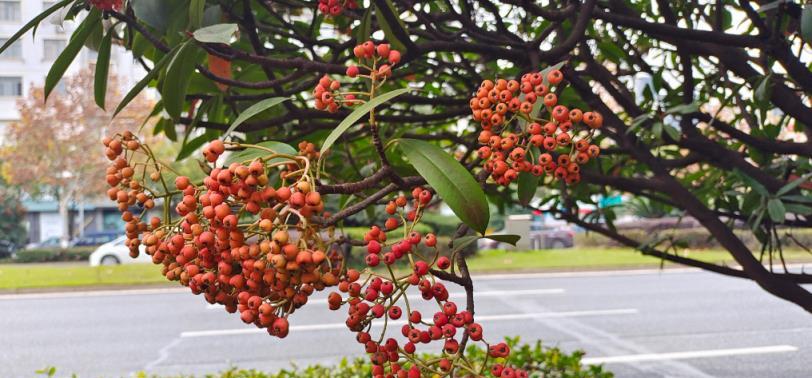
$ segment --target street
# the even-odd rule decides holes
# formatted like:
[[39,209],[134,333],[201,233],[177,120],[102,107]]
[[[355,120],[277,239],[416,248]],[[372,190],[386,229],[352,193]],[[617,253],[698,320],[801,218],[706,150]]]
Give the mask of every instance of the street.
[[[602,363],[619,377],[812,377],[812,317],[796,306],[770,296],[752,282],[688,269],[661,271],[594,272],[483,276],[476,277],[477,302],[476,315],[488,339],[519,335],[525,343],[541,339],[547,346],[586,350],[585,363]],[[322,292],[291,318],[291,333],[282,341],[241,322],[239,318],[181,289],[146,289],[129,291],[10,295],[0,296],[0,326],[2,330],[0,357],[0,377],[31,377],[37,369],[55,365],[58,376],[103,377],[125,377],[139,371],[157,374],[211,374],[231,366],[269,370],[318,363],[332,364],[344,357],[362,356],[363,350],[343,324],[346,311],[332,312],[327,309]],[[461,302],[459,288],[448,286]]]

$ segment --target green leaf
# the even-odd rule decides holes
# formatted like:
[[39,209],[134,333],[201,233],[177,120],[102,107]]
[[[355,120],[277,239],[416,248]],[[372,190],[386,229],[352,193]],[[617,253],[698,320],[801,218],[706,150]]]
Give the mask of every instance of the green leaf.
[[190,81],[195,69],[197,48],[193,43],[186,41],[179,49],[168,66],[166,76],[163,82],[161,93],[165,109],[170,116],[176,121],[180,118],[186,99],[186,95]]
[[784,204],[784,208],[785,207],[787,212],[795,214],[804,215],[808,215],[812,214],[812,207],[804,205],[796,204]]
[[[227,158],[225,164],[227,166],[235,162],[242,162],[249,161],[269,155],[268,151],[262,149],[252,148],[247,148],[244,150],[232,153]],[[264,141],[266,142],[257,143],[257,145],[261,146],[280,154],[295,155],[299,152],[295,148],[285,143],[274,141]],[[275,158],[268,161],[271,163],[281,162],[290,160],[283,158]]]
[[786,213],[786,209],[784,205],[780,199],[775,198],[771,198],[767,203],[768,211],[769,216],[772,221],[779,223],[785,220]]
[[812,173],[808,173],[796,179],[785,185],[776,192],[776,195],[780,197],[787,193],[788,193],[800,185],[812,178]]
[[527,206],[534,196],[538,187],[540,177],[532,174],[528,172],[520,172],[518,179],[518,198],[520,205]]
[[801,35],[805,42],[812,42],[812,4],[807,3],[804,7],[802,11],[801,18]]
[[767,189],[760,183],[743,172],[735,168],[734,172],[749,186],[756,192],[763,197],[768,197],[769,193]]
[[355,36],[357,43],[361,43],[369,39],[371,35],[371,23],[372,13],[373,7],[369,7],[364,13],[363,17],[361,19],[360,26],[356,27],[356,31]]
[[398,139],[400,149],[427,182],[443,199],[452,211],[465,223],[474,230],[483,234],[488,225],[489,219],[489,212],[488,203],[483,190],[468,171],[455,159],[441,148],[424,141],[412,139]]
[[[380,27],[383,31],[387,41],[391,45],[393,49],[403,52],[405,51],[405,46],[402,41],[396,38],[391,25],[390,25],[377,7],[377,2],[376,4],[376,18]],[[404,28],[403,21],[399,19],[399,14],[390,0],[385,0],[386,5],[392,14],[398,19],[399,27],[403,29]]]
[[655,122],[652,126],[652,132],[655,137],[660,138],[662,137],[663,127],[664,126],[662,122]]
[[206,0],[190,0],[189,9],[189,26],[190,30],[195,30],[201,27],[203,20],[205,10]]
[[68,68],[82,48],[87,39],[94,30],[94,26],[101,21],[101,12],[94,8],[72,35],[71,40],[54,62],[46,77],[44,90],[46,99],[59,82]]
[[566,61],[562,61],[552,66],[550,66],[546,68],[540,72],[543,78],[543,83],[545,86],[549,86],[549,82],[547,78],[547,75],[550,71],[555,70],[559,70],[568,62]]
[[325,153],[347,129],[354,125],[357,121],[367,114],[379,105],[394,98],[410,91],[412,89],[406,88],[400,88],[375,97],[371,100],[359,106],[342,121],[328,136],[325,140],[321,148],[322,153]]
[[131,89],[118,105],[114,113],[114,117],[130,103],[143,89],[147,87],[152,80],[156,78],[163,69],[170,61],[179,48],[177,47],[162,57],[146,75]]
[[272,107],[291,99],[287,97],[273,97],[261,101],[251,106],[239,114],[239,115],[223,135],[222,138],[224,138],[233,131],[240,125],[251,118]]
[[94,95],[96,104],[101,108],[105,110],[105,107],[110,57],[111,52],[112,38],[114,30],[110,29],[102,40],[98,53],[94,81]]
[[770,84],[772,73],[767,74],[760,81],[754,93],[754,101],[760,105],[765,105],[769,103],[770,94],[771,90]]
[[676,141],[679,141],[681,137],[681,133],[680,130],[673,126],[667,125],[665,125],[663,129],[670,138]]
[[190,156],[194,152],[205,144],[212,139],[216,138],[216,136],[212,135],[211,130],[207,130],[207,132],[184,143],[176,158],[176,162],[182,160]]
[[518,235],[508,234],[501,234],[499,235],[488,235],[483,238],[485,238],[508,244],[515,246],[517,242],[522,238]]
[[228,23],[226,24],[218,24],[206,27],[196,30],[193,34],[193,38],[198,41],[204,43],[213,43],[230,44],[233,36],[238,30],[238,24]]
[[178,8],[186,5],[187,1],[183,0],[131,0],[130,4],[137,19],[156,29],[162,34],[166,32],[168,27],[172,20],[172,16]]
[[475,235],[468,235],[470,236],[465,236],[452,240],[452,250],[457,251],[463,249],[474,242],[475,242],[482,237]]
[[75,1],[76,0],[64,0],[58,2],[38,15],[22,27],[3,44],[0,48],[0,55],[9,47],[31,29],[34,29],[34,33],[36,31],[36,27],[44,20],[54,13]]
[[805,203],[812,204],[812,197],[801,195],[784,195],[786,196],[781,196],[782,201],[787,201]]
[[698,103],[690,103],[688,104],[683,104],[674,106],[666,110],[666,114],[675,114],[682,115],[691,113],[698,112],[700,107]]

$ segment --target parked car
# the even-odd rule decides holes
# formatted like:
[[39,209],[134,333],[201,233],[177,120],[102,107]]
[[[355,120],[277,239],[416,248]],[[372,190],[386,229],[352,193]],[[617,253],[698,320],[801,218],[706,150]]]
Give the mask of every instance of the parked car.
[[15,244],[7,240],[0,240],[0,258],[4,258],[13,257],[17,247]]
[[113,231],[107,231],[105,232],[96,232],[86,233],[82,236],[70,242],[70,247],[77,247],[98,246],[112,241],[123,235],[119,232]]
[[569,248],[574,247],[574,238],[575,232],[568,226],[564,224],[556,225],[546,225],[529,214],[525,215],[511,215],[505,221],[505,227],[501,230],[493,234],[509,234],[518,235],[521,237],[516,247],[490,239],[484,238],[479,240],[477,244],[478,249],[517,249],[521,250],[536,249],[546,249]]
[[45,249],[56,248],[60,247],[60,237],[51,237],[39,242],[30,243],[25,246],[25,250],[40,249]]
[[140,253],[138,257],[134,259],[129,256],[129,249],[125,244],[126,240],[126,236],[121,236],[113,240],[100,246],[90,255],[89,262],[91,266],[128,264],[135,263],[152,263],[151,257],[145,253],[145,247],[142,243],[140,247]]

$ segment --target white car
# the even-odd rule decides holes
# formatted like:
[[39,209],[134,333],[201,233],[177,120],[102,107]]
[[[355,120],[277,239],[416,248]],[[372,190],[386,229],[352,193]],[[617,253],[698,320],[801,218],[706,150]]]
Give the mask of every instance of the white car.
[[152,258],[145,253],[145,246],[141,245],[139,249],[140,253],[138,257],[134,259],[129,256],[129,249],[125,244],[126,240],[126,236],[121,236],[113,241],[103,244],[96,249],[89,257],[89,262],[91,266],[128,264],[135,263],[152,263]]

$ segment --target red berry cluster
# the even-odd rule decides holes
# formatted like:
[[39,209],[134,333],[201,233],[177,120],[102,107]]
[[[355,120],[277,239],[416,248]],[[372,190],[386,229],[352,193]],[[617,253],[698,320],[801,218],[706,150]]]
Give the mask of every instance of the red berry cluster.
[[[384,43],[376,45],[373,41],[368,41],[356,46],[353,50],[355,56],[358,60],[359,65],[351,65],[347,67],[346,74],[349,78],[363,77],[371,80],[373,88],[392,75],[392,67],[400,62],[401,58],[400,51],[392,50],[389,44]],[[355,93],[340,92],[341,83],[325,75],[320,79],[313,92],[315,99],[315,105],[316,109],[336,112],[341,105],[359,105],[363,100],[357,99]],[[373,91],[364,94],[371,98]],[[383,63],[384,59],[388,63]],[[365,73],[361,74],[363,69]]]
[[[387,267],[390,276],[375,275],[360,283],[360,272],[350,269],[338,285],[338,292],[329,293],[328,304],[331,310],[339,310],[344,304],[348,305],[347,327],[356,334],[357,341],[363,346],[371,359],[373,377],[420,377],[424,374],[446,376],[456,369],[459,373],[481,375],[484,366],[475,367],[462,357],[461,338],[465,336],[473,342],[484,342],[482,325],[475,322],[473,314],[465,310],[460,310],[455,302],[449,300],[449,293],[444,284],[435,279],[431,268],[445,270],[451,267],[451,260],[445,256],[440,256],[435,234],[428,234],[424,237],[414,229],[432,198],[432,192],[417,186],[411,193],[411,204],[405,195],[398,196],[386,205],[386,211],[391,217],[386,220],[384,229],[373,225],[363,238],[366,243],[366,264],[371,267],[378,266],[382,260]],[[439,310],[426,320],[421,312],[410,308],[407,291],[415,286],[425,301],[439,304]],[[387,338],[384,330],[377,338],[370,334],[371,323],[381,321],[391,325],[402,323],[400,341],[392,336]],[[418,345],[440,343],[443,355],[437,360],[425,361],[416,353]],[[412,269],[409,274],[398,276],[388,267],[406,256]],[[489,345],[489,356],[493,358],[507,358],[510,352],[506,343]],[[526,377],[526,372],[519,369],[506,368],[497,363],[492,365],[490,372],[509,373],[508,377]],[[402,226],[404,237],[388,242],[387,233],[398,232]],[[407,308],[401,307],[401,301]]]
[[[580,182],[580,167],[600,154],[600,148],[591,142],[595,130],[602,126],[603,118],[598,112],[584,112],[576,108],[570,109],[559,103],[557,95],[549,90],[548,84],[556,89],[562,89],[564,76],[558,69],[548,71],[546,77],[540,72],[529,73],[522,76],[520,81],[499,79],[495,81],[485,80],[469,103],[474,119],[479,122],[482,128],[477,141],[483,145],[478,151],[478,156],[485,161],[484,168],[499,185],[507,185],[516,180],[520,172],[529,172],[538,177],[546,173],[569,184]],[[527,126],[519,129],[512,121],[522,119]],[[541,101],[539,114],[532,114],[537,101]],[[533,146],[542,151],[535,156],[530,152]],[[577,134],[581,130],[587,130],[581,135]]]
[[[127,226],[128,245],[133,256],[137,256],[141,243],[155,264],[163,264],[163,274],[170,280],[178,281],[196,294],[203,294],[208,302],[223,304],[228,312],[239,312],[243,321],[267,329],[270,335],[285,337],[288,333],[288,316],[306,303],[313,292],[338,284],[342,271],[342,256],[335,250],[333,242],[319,223],[312,222],[313,216],[326,214],[321,196],[311,185],[309,157],[316,153],[311,143],[302,143],[306,156],[294,156],[270,153],[265,157],[231,164],[227,167],[214,167],[201,184],[195,184],[186,176],[177,176],[173,189],[167,186],[161,173],[164,168],[157,162],[148,147],[143,145],[129,132],[105,139],[107,156],[112,162],[108,171],[109,197],[117,201]],[[165,204],[175,203],[174,212],[180,218],[172,218],[169,206],[164,209],[164,218],[152,217],[148,225],[141,220],[154,205],[154,198],[161,198]],[[222,141],[215,140],[203,149],[206,160],[214,163],[227,147]],[[152,183],[139,182],[137,168],[143,169],[139,177],[146,177],[150,168]],[[281,184],[274,186],[269,178],[276,171],[281,179]],[[147,156],[147,163],[134,161],[137,151]],[[148,188],[152,184],[163,185],[163,195],[156,189]],[[263,147],[246,145],[249,149]]]
[[123,4],[123,0],[89,0],[90,5],[104,11],[120,10]]
[[327,15],[334,16],[338,16],[342,14],[345,9],[357,9],[358,6],[355,0],[319,0],[319,4],[318,7],[319,11]]

